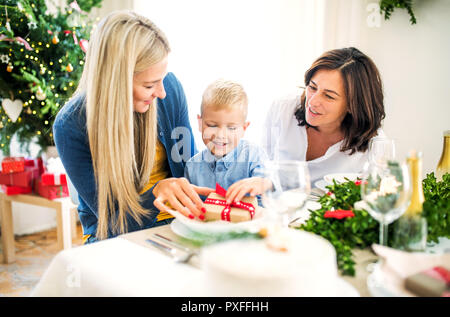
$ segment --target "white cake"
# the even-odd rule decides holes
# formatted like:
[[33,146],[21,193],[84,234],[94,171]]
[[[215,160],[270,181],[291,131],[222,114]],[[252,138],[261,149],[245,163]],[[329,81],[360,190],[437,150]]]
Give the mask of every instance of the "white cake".
[[[273,240],[264,239],[260,240],[233,240],[205,248],[202,253],[202,264],[205,274],[205,285],[209,296],[234,296],[239,297],[252,296],[334,296],[338,295],[336,285],[338,278],[335,248],[328,241],[319,236],[303,231],[292,229],[285,229]],[[286,247],[285,251],[279,251],[275,245]]]

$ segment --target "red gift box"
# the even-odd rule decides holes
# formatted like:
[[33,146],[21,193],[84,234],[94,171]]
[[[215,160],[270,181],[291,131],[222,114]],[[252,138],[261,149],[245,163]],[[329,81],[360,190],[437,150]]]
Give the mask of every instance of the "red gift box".
[[67,181],[66,176],[65,174],[47,173],[43,173],[41,177],[42,183],[44,185],[67,185]]
[[25,161],[24,157],[7,157],[2,160],[2,172],[5,173],[9,173],[20,172],[24,171],[25,165]]
[[45,169],[42,158],[38,157],[40,158],[32,159],[25,159],[25,168],[28,167],[38,168],[39,170],[39,176],[45,172]]
[[32,192],[32,187],[30,186],[25,187],[17,186],[13,186],[3,185],[1,186],[4,193],[9,196],[14,195],[23,194],[27,194]]
[[32,186],[32,181],[35,179],[39,178],[40,174],[39,173],[39,168],[31,167],[27,167],[26,165],[25,169],[26,170],[22,172],[10,173],[0,173],[0,184],[11,186],[16,186],[27,187]]
[[39,195],[46,198],[51,200],[63,197],[68,197],[69,195],[68,186],[66,185],[53,185],[49,186],[43,185],[42,180],[37,180],[36,183],[36,190]]

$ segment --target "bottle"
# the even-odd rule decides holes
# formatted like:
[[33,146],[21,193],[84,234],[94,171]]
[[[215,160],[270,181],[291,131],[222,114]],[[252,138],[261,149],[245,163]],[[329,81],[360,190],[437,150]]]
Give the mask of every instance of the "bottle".
[[437,181],[441,181],[444,174],[449,173],[450,173],[450,130],[448,130],[443,133],[444,138],[442,155],[441,156],[438,164],[436,170],[436,177]]
[[418,216],[422,213],[423,209],[423,205],[425,198],[423,193],[422,182],[422,152],[416,153],[416,151],[412,151],[407,159],[411,180],[411,185],[412,190],[411,199],[410,203],[405,212],[405,216]]
[[394,241],[393,246],[395,248],[407,251],[423,251],[426,249],[427,237],[427,220],[423,216],[423,204],[425,200],[422,185],[422,152],[417,153],[413,150],[407,159],[411,181],[411,186],[412,190],[410,203],[405,212],[397,221],[394,227]]

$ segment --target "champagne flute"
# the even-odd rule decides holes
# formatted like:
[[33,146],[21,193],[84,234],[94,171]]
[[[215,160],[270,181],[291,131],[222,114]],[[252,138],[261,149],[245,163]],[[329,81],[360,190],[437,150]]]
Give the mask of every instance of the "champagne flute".
[[363,200],[364,208],[368,211],[370,215],[380,223],[380,228],[379,243],[387,247],[387,231],[388,225],[400,217],[405,211],[409,203],[411,192],[410,187],[409,172],[406,165],[393,161],[389,161],[384,164],[371,164],[367,166],[363,173],[363,180],[361,186],[361,195]]
[[304,206],[311,189],[309,172],[306,161],[288,161],[270,161],[265,163],[264,170],[265,177],[272,181],[272,188],[263,193],[262,198],[263,206],[267,209],[269,214],[275,219],[275,224],[279,227],[287,227],[289,222],[289,217],[293,215]]

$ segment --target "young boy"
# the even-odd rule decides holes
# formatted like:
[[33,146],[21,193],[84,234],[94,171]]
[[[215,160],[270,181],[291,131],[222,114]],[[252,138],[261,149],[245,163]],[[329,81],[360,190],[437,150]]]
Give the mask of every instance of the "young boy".
[[254,196],[259,195],[272,186],[271,182],[263,178],[263,163],[267,158],[263,149],[242,139],[249,124],[246,120],[248,104],[247,96],[242,86],[234,82],[225,80],[217,80],[208,86],[203,95],[201,106],[201,113],[198,117],[199,130],[202,134],[202,139],[207,148],[193,157],[186,163],[185,176],[193,185],[215,188],[216,182],[227,190],[226,199],[228,203],[239,201],[247,194]]

